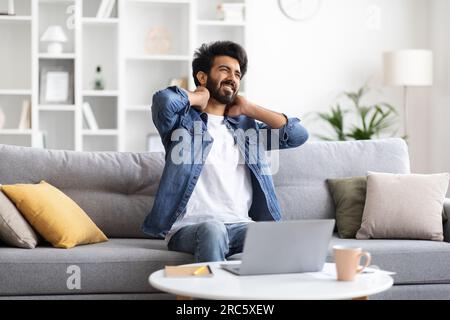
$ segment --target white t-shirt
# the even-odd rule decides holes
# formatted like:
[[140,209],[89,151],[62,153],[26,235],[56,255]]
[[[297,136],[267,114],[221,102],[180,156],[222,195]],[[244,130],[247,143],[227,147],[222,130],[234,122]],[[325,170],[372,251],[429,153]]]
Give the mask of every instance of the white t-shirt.
[[234,141],[232,133],[226,126],[224,122],[224,117],[215,115],[208,114],[208,132],[214,139],[213,143],[195,187],[186,207],[186,213],[183,218],[176,221],[169,232],[166,237],[166,241],[169,241],[171,236],[182,227],[190,225],[213,220],[220,221],[226,224],[231,223],[252,222],[248,214],[252,201],[253,194],[250,173],[239,151],[238,146]]

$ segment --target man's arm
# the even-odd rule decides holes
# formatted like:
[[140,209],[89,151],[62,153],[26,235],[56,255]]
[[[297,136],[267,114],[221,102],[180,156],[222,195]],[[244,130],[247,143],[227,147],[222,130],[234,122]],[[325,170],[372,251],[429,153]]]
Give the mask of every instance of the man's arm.
[[247,109],[246,114],[247,116],[254,119],[266,124],[269,127],[275,129],[280,129],[286,125],[288,121],[287,117],[281,113],[275,112],[262,107],[252,103],[250,103]]
[[194,92],[190,92],[184,89],[177,87],[169,87],[155,93],[153,96],[152,109],[151,107],[153,121],[160,134],[163,138],[172,131],[176,123],[178,115],[192,106],[199,108],[205,108],[209,97],[209,92],[206,88],[202,89],[198,89]]
[[209,90],[205,87],[201,86],[198,86],[194,92],[183,89],[187,94],[191,106],[192,106],[198,110],[200,111],[204,111],[207,106],[210,96]]
[[[245,115],[258,121],[257,123],[260,130],[267,130],[267,142],[266,144],[267,150],[276,149],[285,149],[297,147],[305,143],[309,137],[308,131],[300,124],[300,120],[297,118],[289,118],[284,114],[272,111],[257,105],[238,95],[233,103],[227,109],[227,115],[232,116]],[[272,140],[278,140],[280,144],[276,145],[270,144]],[[272,139],[272,134],[278,135]],[[279,129],[277,130],[270,130],[272,129]]]

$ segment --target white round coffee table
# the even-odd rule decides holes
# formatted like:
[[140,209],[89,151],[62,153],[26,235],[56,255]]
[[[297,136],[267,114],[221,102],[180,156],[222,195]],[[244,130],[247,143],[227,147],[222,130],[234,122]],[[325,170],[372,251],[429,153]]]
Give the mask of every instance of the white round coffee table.
[[[219,266],[225,262],[207,263],[212,268],[214,275],[210,277],[166,278],[163,269],[150,274],[149,281],[152,286],[163,291],[174,294],[181,298],[189,297],[194,298],[225,300],[230,299],[279,300],[317,300],[352,299],[365,299],[369,296],[379,293],[388,289],[394,284],[391,276],[384,272],[370,269],[370,273],[359,274],[354,281],[349,282],[337,281],[334,263],[325,263],[323,272],[251,276],[238,276],[224,270]],[[239,263],[236,261],[229,261],[228,263]]]

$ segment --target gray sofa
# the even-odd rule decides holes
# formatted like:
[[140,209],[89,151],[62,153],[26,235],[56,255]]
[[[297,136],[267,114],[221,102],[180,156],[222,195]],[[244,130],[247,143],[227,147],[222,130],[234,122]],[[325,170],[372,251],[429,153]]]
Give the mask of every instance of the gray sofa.
[[[140,226],[146,214],[150,211],[164,163],[164,155],[159,153],[71,152],[38,149],[0,145],[0,184],[25,183],[35,183],[45,180],[59,188],[79,204],[109,238],[108,242],[65,249],[56,249],[46,245],[41,245],[34,249],[19,249],[0,245],[0,298],[28,299],[71,298],[145,299],[174,298],[152,288],[148,282],[148,275],[166,265],[190,263],[194,260],[191,255],[175,252],[169,252],[163,240],[149,238],[140,231]],[[351,142],[310,142],[299,148],[279,152],[281,166],[273,177],[285,220],[300,219],[334,218],[334,206],[326,184],[326,178],[332,178],[365,175],[367,170],[397,173],[410,173],[407,145],[400,139]],[[450,299],[450,244],[446,242],[403,240],[345,240],[334,237],[331,244],[352,244],[360,246],[372,253],[373,263],[384,269],[395,271],[395,286],[385,293],[372,297],[383,299],[404,299],[408,298],[427,299]],[[69,285],[73,264],[80,270],[80,289]],[[446,223],[444,227],[446,240],[450,240],[450,232]],[[446,203],[447,213],[450,213],[450,204]]]

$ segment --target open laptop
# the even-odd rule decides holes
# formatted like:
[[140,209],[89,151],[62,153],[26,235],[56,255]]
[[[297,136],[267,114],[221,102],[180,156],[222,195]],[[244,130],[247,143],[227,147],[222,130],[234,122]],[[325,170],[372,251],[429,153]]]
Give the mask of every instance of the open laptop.
[[258,222],[249,224],[243,249],[242,260],[241,264],[222,264],[222,268],[237,275],[249,275],[315,272],[322,270],[327,254],[328,248],[336,220],[330,219],[328,220],[310,220],[275,222]]

